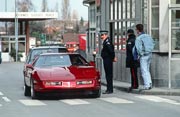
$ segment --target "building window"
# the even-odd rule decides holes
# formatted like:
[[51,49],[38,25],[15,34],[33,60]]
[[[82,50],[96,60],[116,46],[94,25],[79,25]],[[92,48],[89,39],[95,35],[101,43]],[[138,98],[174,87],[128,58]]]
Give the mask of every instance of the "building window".
[[151,35],[155,42],[155,50],[158,50],[159,48],[159,0],[152,0],[151,5],[152,6],[151,9],[151,18],[152,16],[151,23]]
[[131,15],[132,17],[130,18],[135,18],[136,12],[135,14],[136,9],[135,5],[136,7],[136,1],[135,0],[131,0],[130,2],[131,6],[129,7],[132,7]]
[[115,46],[115,50],[125,50],[126,48],[126,33],[127,29],[131,28],[134,29],[135,27],[135,9],[135,5],[136,1],[134,0],[113,0],[110,5],[110,21],[112,25],[113,34],[112,36],[113,42]]
[[172,45],[172,50],[180,50],[180,10],[172,10],[172,14],[171,19],[172,19],[171,24],[172,26],[171,31]]
[[152,0],[152,6],[157,5],[159,5],[159,0]]
[[89,16],[90,14],[89,18],[90,28],[95,28],[96,26],[96,17],[95,12],[96,14],[95,5],[94,5],[90,7],[90,12]]
[[142,22],[144,26],[144,31],[147,32],[147,27],[148,19],[147,21],[148,16],[148,12],[147,5],[148,5],[147,0],[143,0],[142,3]]
[[171,4],[180,4],[180,0],[171,0]]
[[9,42],[8,41],[4,41],[4,43],[3,41],[1,46],[2,48],[1,47],[2,52],[6,52],[7,54],[9,51]]

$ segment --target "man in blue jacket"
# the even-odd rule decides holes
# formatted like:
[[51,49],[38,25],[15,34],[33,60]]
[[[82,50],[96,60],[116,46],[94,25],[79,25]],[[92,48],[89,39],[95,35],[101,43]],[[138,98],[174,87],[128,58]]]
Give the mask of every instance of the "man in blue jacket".
[[154,42],[150,35],[144,33],[143,25],[141,24],[137,24],[136,27],[136,31],[138,35],[138,37],[137,37],[135,42],[135,46],[137,50],[138,55],[140,60],[140,68],[142,77],[144,82],[144,86],[143,88],[144,90],[148,90],[152,88],[152,83],[150,71],[150,66],[152,58],[152,52],[154,48]]

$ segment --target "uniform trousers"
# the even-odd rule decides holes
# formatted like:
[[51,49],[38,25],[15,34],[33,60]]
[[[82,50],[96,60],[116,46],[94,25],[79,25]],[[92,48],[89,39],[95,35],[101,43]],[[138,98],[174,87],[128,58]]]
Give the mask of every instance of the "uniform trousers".
[[135,65],[134,67],[130,67],[131,77],[131,87],[134,88],[138,88],[139,85],[138,84],[137,71],[137,67]]
[[103,62],[105,73],[107,85],[107,91],[113,92],[113,63],[112,58],[103,58]]

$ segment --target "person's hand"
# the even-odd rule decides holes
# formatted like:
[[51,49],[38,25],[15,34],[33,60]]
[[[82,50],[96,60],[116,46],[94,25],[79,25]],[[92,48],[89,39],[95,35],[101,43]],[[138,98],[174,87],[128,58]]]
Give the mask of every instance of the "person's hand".
[[113,60],[113,62],[117,62],[117,58],[116,56]]

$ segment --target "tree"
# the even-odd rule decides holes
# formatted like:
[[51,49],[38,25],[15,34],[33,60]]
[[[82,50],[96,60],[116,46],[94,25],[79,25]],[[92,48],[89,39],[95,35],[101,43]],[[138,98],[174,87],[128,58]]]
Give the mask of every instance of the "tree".
[[18,0],[17,3],[17,7],[19,12],[24,12],[33,11],[34,7],[34,5],[33,5],[31,0]]
[[62,4],[61,11],[62,16],[61,17],[63,21],[64,19],[64,29],[62,30],[66,30],[67,25],[70,24],[71,16],[70,7],[69,0],[62,0]]
[[74,31],[75,33],[79,33],[79,29],[80,29],[78,21],[76,21],[76,25],[74,29],[76,29]]
[[[16,52],[15,48],[12,48],[10,53],[9,54],[13,59],[15,62],[16,58]],[[24,56],[20,53],[18,53],[17,57],[17,61],[20,61],[20,58]]]
[[60,18],[59,15],[60,14],[59,11],[59,3],[57,1],[54,9],[56,10],[54,11],[58,13],[58,20]]
[[62,5],[61,9],[62,17],[63,20],[67,20],[70,19],[70,7],[69,0],[62,0]]
[[73,10],[72,15],[72,19],[74,20],[78,20],[78,14],[77,10]]
[[72,15],[72,21],[74,28],[74,32],[77,33],[79,32],[79,27],[78,14],[77,10],[73,10]]
[[84,21],[83,17],[81,17],[80,22],[80,26],[83,26],[84,25]]
[[42,0],[42,12],[47,12],[48,10],[47,0]]
[[60,3],[56,2],[55,9],[55,11],[59,13],[59,4]]
[[41,39],[39,37],[40,34],[44,32],[44,22],[42,21],[34,21],[29,23],[30,27],[30,35],[37,38],[37,40]]

